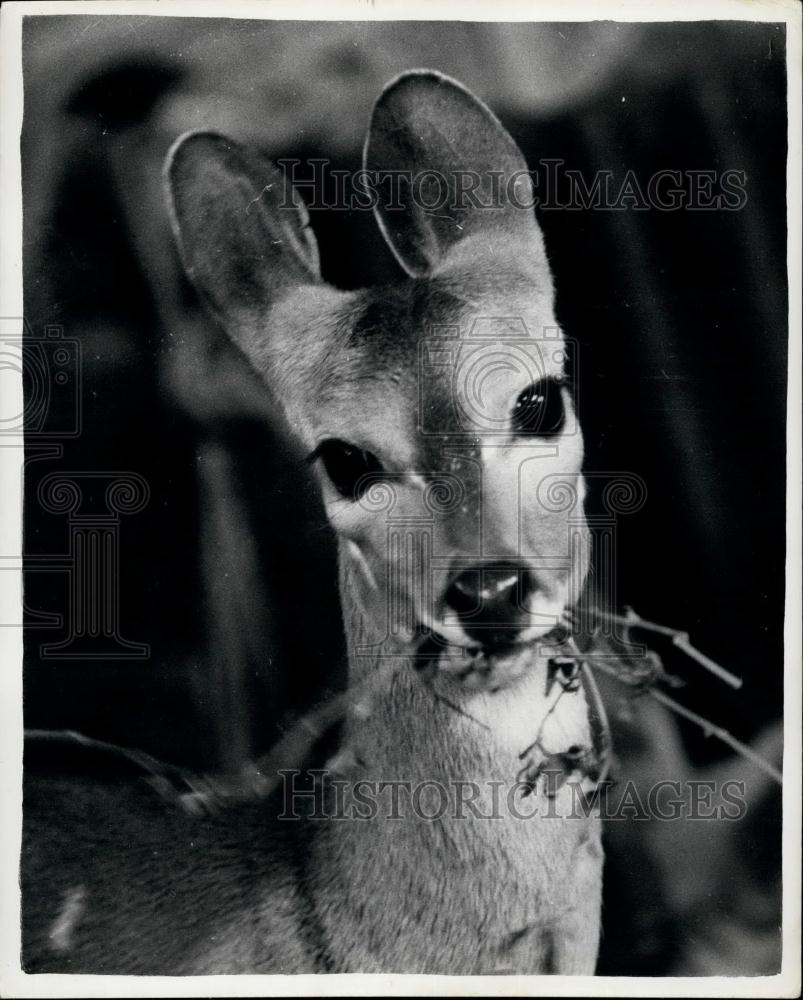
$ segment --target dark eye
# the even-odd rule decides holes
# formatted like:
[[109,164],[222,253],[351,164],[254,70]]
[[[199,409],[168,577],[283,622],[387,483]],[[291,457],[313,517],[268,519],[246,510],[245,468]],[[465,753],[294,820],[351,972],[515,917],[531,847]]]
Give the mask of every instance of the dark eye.
[[562,392],[562,381],[551,377],[538,380],[520,393],[512,412],[512,427],[518,434],[548,437],[556,435],[562,430],[565,420],[565,413]]
[[330,439],[321,443],[312,454],[311,459],[320,458],[333,485],[344,498],[353,501],[359,500],[371,484],[371,477],[381,475],[384,470],[378,459],[371,453],[341,440]]

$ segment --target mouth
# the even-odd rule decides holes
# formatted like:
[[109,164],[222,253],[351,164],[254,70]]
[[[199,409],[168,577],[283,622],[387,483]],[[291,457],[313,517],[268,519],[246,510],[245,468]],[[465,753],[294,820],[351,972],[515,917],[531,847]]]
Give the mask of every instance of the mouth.
[[433,630],[419,637],[414,660],[416,671],[426,680],[432,680],[437,676],[449,679],[460,687],[469,690],[497,691],[512,684],[530,670],[539,659],[555,656],[565,645],[569,632],[565,625],[559,624],[544,633],[517,640],[488,642],[483,644],[456,642]]

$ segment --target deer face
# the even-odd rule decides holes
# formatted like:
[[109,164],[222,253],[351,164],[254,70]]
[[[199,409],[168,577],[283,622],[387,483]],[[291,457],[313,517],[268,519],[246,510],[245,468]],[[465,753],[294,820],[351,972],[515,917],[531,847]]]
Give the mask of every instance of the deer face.
[[[554,315],[551,275],[532,209],[526,206],[529,181],[521,153],[490,111],[453,81],[421,71],[403,76],[389,86],[376,105],[364,156],[368,172],[399,171],[412,177],[410,198],[402,209],[377,201],[376,214],[381,231],[407,275],[394,286],[344,294],[322,284],[305,210],[279,173],[216,136],[195,135],[178,142],[168,166],[174,223],[187,270],[226,329],[269,383],[318,473],[329,519],[341,541],[341,555],[371,639],[390,651],[426,655],[447,675],[468,686],[501,687],[524,670],[534,643],[553,631],[581,588],[586,569],[585,526],[550,501],[550,485],[563,476],[581,485],[582,439],[575,418],[565,344]],[[419,177],[438,178],[448,196],[437,212],[428,208]],[[472,179],[471,198],[465,198],[464,177]]]

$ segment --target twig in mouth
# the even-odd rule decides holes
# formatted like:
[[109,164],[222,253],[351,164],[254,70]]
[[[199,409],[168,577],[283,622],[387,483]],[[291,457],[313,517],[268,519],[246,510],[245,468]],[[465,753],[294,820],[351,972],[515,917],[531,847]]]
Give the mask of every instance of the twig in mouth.
[[734,751],[752,762],[782,786],[783,782],[782,773],[748,746],[737,739],[727,730],[713,723],[679,703],[655,686],[646,686],[629,679],[625,671],[612,667],[606,660],[585,654],[582,658],[592,669],[598,669],[631,688],[638,688],[637,695],[644,695],[662,704],[669,710],[695,724],[708,736],[712,736],[729,746]]
[[698,650],[691,643],[687,632],[658,624],[641,618],[631,606],[626,606],[624,616],[609,612],[602,612],[595,609],[591,609],[594,614],[607,621],[625,626],[627,628],[636,628],[667,636],[675,646],[715,676],[731,687],[737,690],[743,686],[743,680],[723,667],[715,661]]
[[[677,686],[679,680],[664,671],[659,658],[652,650],[647,654],[653,662],[649,672],[616,668],[603,658],[581,653],[570,638],[571,645],[579,661],[604,672],[641,694],[645,694],[671,711],[700,727],[707,736],[712,736],[724,743],[737,753],[752,762],[780,785],[784,783],[781,772],[747,745],[737,739],[726,729],[713,723],[678,702],[656,687],[657,682]],[[692,646],[687,632],[658,624],[641,618],[632,607],[625,606],[625,616],[593,608],[587,609],[599,620],[623,625],[627,631],[636,628],[666,636],[680,650],[726,684],[737,690],[742,687],[743,680]],[[576,609],[567,609],[563,617],[566,622],[576,627]]]
[[524,749],[518,756],[521,761],[534,749],[537,748],[541,749],[540,742],[546,722],[554,712],[564,695],[568,692],[569,688],[563,687],[548,710],[544,715],[542,719],[533,742]]

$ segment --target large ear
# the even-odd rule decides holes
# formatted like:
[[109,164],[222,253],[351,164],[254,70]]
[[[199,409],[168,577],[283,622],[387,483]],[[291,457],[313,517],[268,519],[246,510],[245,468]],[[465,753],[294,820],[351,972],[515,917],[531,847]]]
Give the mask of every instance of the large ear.
[[247,355],[256,322],[283,295],[300,285],[320,282],[317,246],[309,225],[308,212],[287,178],[268,161],[243,149],[218,134],[198,132],[181,136],[170,149],[165,166],[168,211],[186,272],[215,316]]
[[[402,267],[412,276],[425,276],[441,266],[450,249],[471,235],[504,238],[514,253],[542,251],[542,242],[533,211],[532,185],[523,156],[512,138],[491,111],[459,83],[433,70],[416,70],[402,74],[387,86],[375,105],[364,153],[364,166],[371,176],[376,172],[377,218],[382,232]],[[397,194],[381,178],[401,171]],[[393,207],[392,197],[397,196],[403,207]]]

